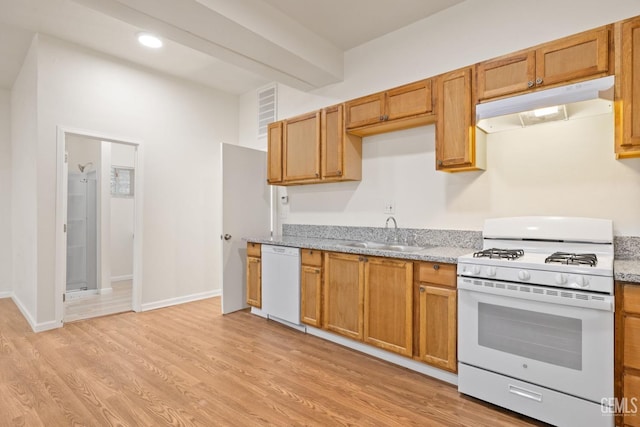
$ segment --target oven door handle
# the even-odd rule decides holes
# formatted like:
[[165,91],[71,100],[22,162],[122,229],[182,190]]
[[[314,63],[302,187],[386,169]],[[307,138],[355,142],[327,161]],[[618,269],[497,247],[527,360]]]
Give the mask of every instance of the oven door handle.
[[509,383],[508,388],[509,392],[513,394],[539,402],[542,402],[542,394],[535,392],[510,384]]

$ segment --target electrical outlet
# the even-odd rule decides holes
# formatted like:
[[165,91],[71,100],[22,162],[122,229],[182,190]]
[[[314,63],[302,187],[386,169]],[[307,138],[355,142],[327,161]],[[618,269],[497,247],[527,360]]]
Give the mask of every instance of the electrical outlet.
[[394,214],[395,212],[395,205],[394,201],[386,201],[384,205],[384,213],[387,214]]

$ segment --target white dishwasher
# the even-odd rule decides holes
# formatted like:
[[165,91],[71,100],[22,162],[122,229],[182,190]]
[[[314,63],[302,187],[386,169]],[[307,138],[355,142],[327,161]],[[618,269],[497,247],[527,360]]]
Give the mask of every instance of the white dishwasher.
[[296,248],[266,245],[262,245],[261,251],[262,265],[261,273],[262,285],[262,310],[270,319],[288,322],[295,325],[300,325],[300,249]]

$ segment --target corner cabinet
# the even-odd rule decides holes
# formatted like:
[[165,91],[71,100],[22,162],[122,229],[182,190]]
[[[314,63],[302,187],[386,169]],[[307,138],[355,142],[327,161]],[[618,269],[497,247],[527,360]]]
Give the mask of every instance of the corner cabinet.
[[246,303],[251,306],[258,308],[261,308],[261,244],[248,242],[247,245],[246,272]]
[[473,96],[473,68],[469,67],[438,76],[436,80],[437,91],[436,122],[436,170],[452,172],[485,169],[485,163],[484,132],[476,132],[475,121],[475,112]]
[[640,16],[616,24],[615,32],[616,44],[616,95],[615,152],[617,158],[640,157]]
[[310,113],[270,124],[268,135],[268,156],[267,181],[273,185],[294,185],[361,180],[362,142],[359,136],[347,134],[344,124],[344,106],[340,104]]
[[416,334],[418,335],[418,351],[414,352],[415,358],[436,367],[457,373],[457,302],[456,279],[456,266],[451,264],[422,262],[416,263],[414,273],[416,278],[415,289],[417,296]]
[[477,64],[476,68],[477,78],[477,100],[482,101],[533,90],[559,84],[600,77],[612,73],[613,65],[609,47],[611,40],[611,26],[606,26],[543,44],[535,48],[521,51]]
[[434,122],[432,80],[426,79],[382,92],[355,99],[345,103],[346,113],[346,127],[349,133],[361,136],[365,136],[377,134],[430,124]]

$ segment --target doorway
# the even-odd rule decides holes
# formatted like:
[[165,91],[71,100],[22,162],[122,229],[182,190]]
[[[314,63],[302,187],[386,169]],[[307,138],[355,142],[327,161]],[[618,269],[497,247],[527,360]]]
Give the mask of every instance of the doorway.
[[102,135],[97,133],[71,129],[58,129],[58,151],[57,222],[62,230],[56,233],[56,296],[56,320],[67,322],[140,309],[141,249],[141,209],[142,189],[141,146],[139,142]]

